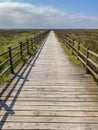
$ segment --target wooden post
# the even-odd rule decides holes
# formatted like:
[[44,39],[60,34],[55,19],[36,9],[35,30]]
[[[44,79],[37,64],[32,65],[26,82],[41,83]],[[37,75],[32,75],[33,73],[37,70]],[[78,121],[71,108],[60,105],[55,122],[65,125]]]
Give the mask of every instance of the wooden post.
[[10,63],[11,69],[11,73],[14,73],[13,63],[12,58],[12,48],[11,47],[7,48],[9,49],[9,53]]
[[41,35],[41,42],[43,38],[43,32]]
[[68,35],[67,37],[68,45],[70,44]]
[[32,41],[33,39],[33,51],[35,47],[35,37],[33,37]]
[[89,52],[89,46],[87,49],[86,62],[86,74],[89,74],[90,72],[87,67],[88,65]]
[[36,41],[35,40],[35,35],[34,38],[34,46],[35,44]]
[[40,42],[42,38],[42,34],[40,34],[39,39]]
[[29,55],[29,41],[28,38],[26,44],[27,42],[27,55]]
[[33,38],[31,38],[31,49],[33,49]]
[[20,42],[20,52],[21,58],[23,61],[23,57],[22,46],[22,42]]
[[80,42],[78,42],[78,46],[77,50],[78,48],[77,53],[77,58],[79,61],[79,56],[80,52],[79,54],[80,48]]
[[72,55],[74,55],[74,46],[75,44],[73,39],[72,46]]
[[69,47],[69,42],[68,37],[67,35],[65,39],[67,47],[68,49]]
[[34,50],[36,47],[36,36],[34,36]]

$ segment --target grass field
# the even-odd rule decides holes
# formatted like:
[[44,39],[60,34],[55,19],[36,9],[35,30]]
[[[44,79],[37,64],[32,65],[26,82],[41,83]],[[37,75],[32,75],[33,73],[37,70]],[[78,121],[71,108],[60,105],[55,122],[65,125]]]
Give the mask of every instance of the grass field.
[[25,40],[30,38],[34,36],[36,34],[40,33],[40,30],[0,30],[0,53],[1,53],[7,50],[9,46],[13,47],[19,44],[20,41],[25,41]]

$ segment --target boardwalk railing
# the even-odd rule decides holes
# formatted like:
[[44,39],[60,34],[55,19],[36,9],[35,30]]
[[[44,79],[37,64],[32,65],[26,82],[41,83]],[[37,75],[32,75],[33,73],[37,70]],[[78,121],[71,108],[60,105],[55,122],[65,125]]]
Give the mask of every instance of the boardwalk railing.
[[49,31],[44,31],[46,32],[43,32],[36,36],[32,38],[28,39],[24,42],[20,42],[20,43],[19,45],[12,48],[13,47],[9,47],[8,50],[0,54],[0,61],[1,59],[0,64],[0,78],[9,71],[11,71],[11,73],[14,73],[14,67],[15,69],[14,65],[15,67],[20,61],[24,60],[24,57],[25,59],[27,55],[30,55],[35,52],[36,53],[38,46],[39,42],[40,44],[44,38]]
[[88,48],[84,47],[80,42],[77,42],[73,40],[68,36],[63,33],[59,32],[61,31],[56,31],[56,33],[58,36],[67,47],[72,50],[72,54],[76,55],[79,60],[84,64],[86,69],[86,73],[91,73],[97,80],[98,82],[98,54],[96,53],[95,53]]

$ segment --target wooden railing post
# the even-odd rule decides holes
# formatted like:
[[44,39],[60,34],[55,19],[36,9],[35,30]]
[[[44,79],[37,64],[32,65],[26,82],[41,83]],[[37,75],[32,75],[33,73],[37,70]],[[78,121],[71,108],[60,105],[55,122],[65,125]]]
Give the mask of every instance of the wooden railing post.
[[22,47],[22,42],[20,42],[20,53],[22,61],[23,59],[23,53],[22,50],[23,52]]
[[13,63],[12,58],[12,48],[11,47],[7,48],[9,49],[9,53],[10,63],[11,69],[11,73],[14,73]]
[[35,45],[35,35],[33,39],[34,41],[34,47]]
[[41,35],[41,42],[44,36],[43,32]]
[[42,34],[40,34],[40,38],[39,41],[43,40],[42,39]]
[[80,42],[78,42],[77,54],[77,58],[79,61],[79,56],[80,52],[79,54],[80,48]]
[[33,38],[31,38],[31,49],[33,49]]
[[36,35],[34,38],[34,48],[36,48]]
[[72,46],[72,55],[74,55],[74,46],[75,44],[73,39]]
[[27,55],[29,55],[29,41],[28,38],[26,44],[27,42]]
[[87,49],[86,62],[86,74],[89,74],[90,72],[87,67],[88,65],[89,52],[89,46]]
[[67,37],[68,45],[70,44],[68,35]]

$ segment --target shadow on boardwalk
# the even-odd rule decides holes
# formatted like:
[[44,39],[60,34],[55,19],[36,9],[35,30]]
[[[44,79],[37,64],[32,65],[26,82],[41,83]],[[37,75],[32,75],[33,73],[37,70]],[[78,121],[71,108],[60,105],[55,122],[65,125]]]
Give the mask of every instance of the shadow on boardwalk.
[[[18,97],[22,90],[26,81],[27,81],[29,75],[34,66],[36,61],[39,56],[39,53],[40,55],[42,49],[44,45],[46,40],[44,40],[40,48],[37,52],[35,56],[36,57],[31,58],[29,62],[24,66],[21,66],[19,70],[15,73],[14,74],[11,80],[7,84],[3,86],[3,89],[0,93],[0,98],[2,99],[3,95],[7,92],[5,91],[8,91],[7,95],[5,96],[3,100],[2,100],[0,100],[0,109],[4,109],[6,111],[3,116],[0,122],[0,129],[2,129],[4,125],[4,124],[6,121],[9,115],[14,114],[13,108],[15,104],[15,101],[16,103]],[[15,94],[15,95],[12,100],[11,99],[10,105],[8,105],[6,104],[10,97],[13,92],[16,88],[21,79],[22,79],[22,81],[20,85],[19,83],[19,87]],[[11,85],[14,80],[15,80],[15,81],[12,87],[11,86]],[[24,73],[25,75],[27,76],[23,77]],[[10,87],[10,91],[8,90]],[[20,73],[21,71],[21,75]]]

